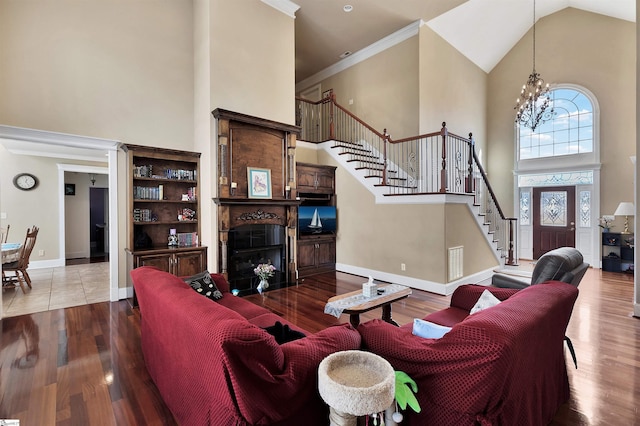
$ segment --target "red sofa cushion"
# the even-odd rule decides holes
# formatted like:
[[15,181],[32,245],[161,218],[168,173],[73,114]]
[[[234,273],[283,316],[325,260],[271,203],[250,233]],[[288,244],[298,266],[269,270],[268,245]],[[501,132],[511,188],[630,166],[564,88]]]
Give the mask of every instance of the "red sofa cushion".
[[424,319],[431,322],[451,327],[465,319],[468,316],[471,309],[475,304],[484,290],[488,290],[501,301],[505,300],[517,292],[517,289],[511,289],[490,287],[472,284],[461,286],[463,290],[454,292],[449,307],[431,314],[427,315]]

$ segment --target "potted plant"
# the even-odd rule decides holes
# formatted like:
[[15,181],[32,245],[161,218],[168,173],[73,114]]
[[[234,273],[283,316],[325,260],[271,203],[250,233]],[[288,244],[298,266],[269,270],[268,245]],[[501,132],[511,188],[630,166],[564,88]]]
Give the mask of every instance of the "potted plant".
[[603,230],[603,232],[609,232],[612,227],[613,227],[612,223],[615,217],[611,216],[602,216],[599,220],[599,225]]

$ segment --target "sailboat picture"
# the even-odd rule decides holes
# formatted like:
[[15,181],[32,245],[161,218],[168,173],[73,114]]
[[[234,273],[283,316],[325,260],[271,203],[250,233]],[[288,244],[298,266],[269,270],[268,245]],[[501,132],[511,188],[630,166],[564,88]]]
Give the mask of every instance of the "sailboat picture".
[[309,223],[308,228],[312,229],[312,232],[317,233],[323,232],[322,231],[322,223],[320,218],[317,207],[314,211],[310,224]]
[[336,233],[336,206],[300,206],[298,212],[298,223],[300,232],[305,234]]

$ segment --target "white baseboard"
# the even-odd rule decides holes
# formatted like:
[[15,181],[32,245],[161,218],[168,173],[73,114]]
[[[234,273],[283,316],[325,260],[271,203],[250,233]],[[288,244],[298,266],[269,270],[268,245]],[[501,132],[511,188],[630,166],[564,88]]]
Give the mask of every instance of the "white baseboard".
[[32,259],[29,263],[29,269],[38,269],[51,268],[65,266],[65,259],[57,258],[59,259],[53,259],[36,261],[32,261]]
[[634,311],[633,316],[639,318],[640,318],[640,304],[638,303],[634,303]]
[[121,300],[134,297],[133,296],[133,287],[123,287],[125,288],[120,287],[119,289],[118,287],[118,299]]
[[366,277],[370,276],[377,280],[398,284],[442,295],[450,295],[458,287],[463,284],[478,283],[489,279],[493,274],[493,268],[471,275],[449,283],[441,283],[400,275],[345,264],[337,263],[336,270],[343,272]]

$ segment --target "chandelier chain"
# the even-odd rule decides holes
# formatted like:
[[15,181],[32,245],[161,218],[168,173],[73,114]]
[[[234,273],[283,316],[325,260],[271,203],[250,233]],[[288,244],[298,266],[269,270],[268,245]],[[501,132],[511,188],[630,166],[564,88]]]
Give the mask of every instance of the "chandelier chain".
[[533,45],[533,70],[534,74],[536,69],[535,65],[536,49],[536,11],[535,4],[536,4],[535,0],[533,2],[533,21],[532,25]]
[[515,122],[520,125],[529,128],[534,133],[538,125],[551,119],[554,115],[554,110],[551,99],[549,84],[544,85],[544,81],[539,73],[537,73],[535,64],[536,52],[536,1],[533,0],[533,12],[532,33],[533,39],[532,46],[533,59],[532,57],[533,68],[532,72],[523,86],[514,108],[517,112]]

